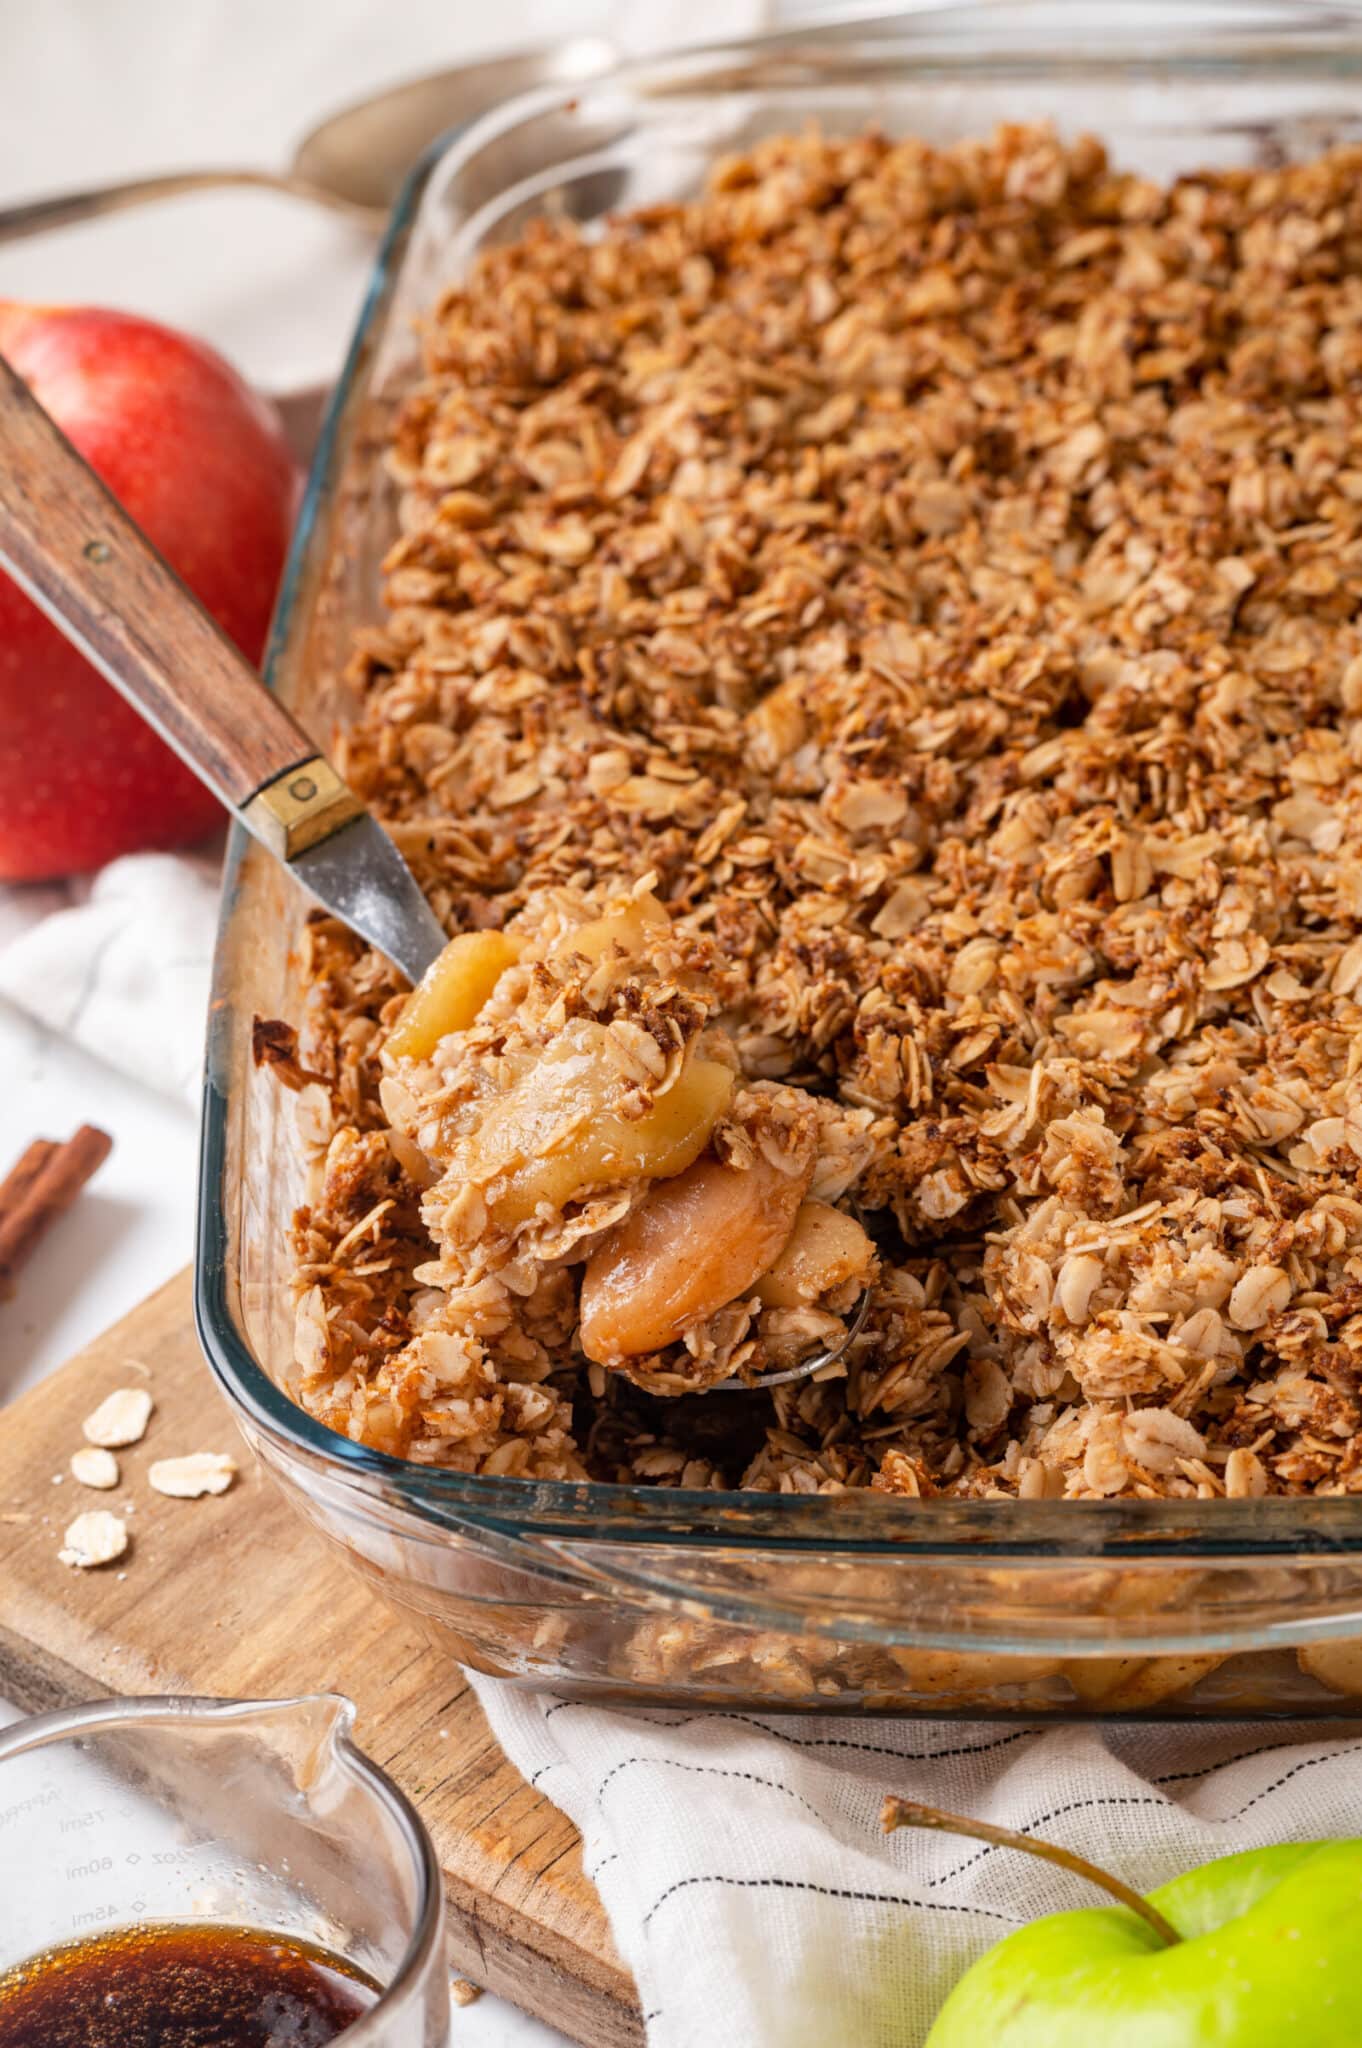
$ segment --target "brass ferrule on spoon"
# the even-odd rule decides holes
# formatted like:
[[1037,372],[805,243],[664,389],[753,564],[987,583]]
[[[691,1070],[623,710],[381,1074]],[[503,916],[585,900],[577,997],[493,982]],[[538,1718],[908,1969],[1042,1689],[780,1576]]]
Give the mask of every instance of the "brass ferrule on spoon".
[[241,819],[254,836],[282,861],[289,862],[362,814],[364,808],[321,754],[313,754],[309,759],[284,770],[241,808]]

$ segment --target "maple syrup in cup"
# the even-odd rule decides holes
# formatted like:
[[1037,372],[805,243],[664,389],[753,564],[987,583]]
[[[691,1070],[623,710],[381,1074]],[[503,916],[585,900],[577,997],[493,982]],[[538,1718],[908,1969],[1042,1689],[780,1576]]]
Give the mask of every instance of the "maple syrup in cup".
[[406,1796],[350,1741],[354,1707],[337,1695],[278,1702],[239,1702],[157,1698],[98,1703],[19,1722],[0,1734],[0,2048],[326,2048],[450,2048],[450,2000],[439,1873],[428,1838]]
[[131,1928],[46,1952],[0,1977],[0,2048],[325,2048],[374,2005],[379,1986],[357,1977],[333,1954],[254,1929],[191,1923],[179,1926]]

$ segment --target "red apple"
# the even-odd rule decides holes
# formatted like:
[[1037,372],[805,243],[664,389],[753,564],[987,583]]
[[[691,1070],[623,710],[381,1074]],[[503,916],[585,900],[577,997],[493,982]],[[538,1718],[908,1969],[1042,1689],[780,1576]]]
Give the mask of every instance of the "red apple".
[[[260,661],[296,503],[297,471],[278,420],[221,357],[198,341],[132,315],[104,309],[33,307],[0,301],[0,350],[127,510],[253,663]],[[213,796],[14,584],[0,573],[0,879],[41,879],[89,870],[125,852],[182,845],[204,837],[222,814]]]

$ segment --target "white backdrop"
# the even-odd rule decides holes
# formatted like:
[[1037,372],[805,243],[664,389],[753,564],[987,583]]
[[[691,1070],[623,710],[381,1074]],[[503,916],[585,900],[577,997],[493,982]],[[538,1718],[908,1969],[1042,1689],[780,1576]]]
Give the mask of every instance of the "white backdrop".
[[[768,11],[761,0],[377,0],[0,0],[0,203],[149,171],[214,165],[283,167],[300,136],[326,112],[423,71],[566,35],[603,34],[626,49],[738,32]],[[114,303],[197,328],[267,387],[288,389],[332,368],[353,317],[370,249],[361,235],[308,207],[269,194],[193,197],[0,250],[0,297]],[[813,13],[812,0],[781,0],[782,19]]]

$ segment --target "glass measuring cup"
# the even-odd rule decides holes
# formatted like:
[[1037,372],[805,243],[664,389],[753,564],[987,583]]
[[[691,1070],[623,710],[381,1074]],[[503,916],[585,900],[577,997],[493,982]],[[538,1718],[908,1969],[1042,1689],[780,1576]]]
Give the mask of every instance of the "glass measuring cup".
[[163,1697],[101,1702],[35,1717],[0,1732],[0,1973],[44,1950],[144,1923],[215,1924],[265,1930],[301,1939],[346,1960],[382,1988],[375,2004],[342,2035],[348,2048],[448,2048],[450,2016],[440,1875],[429,1840],[410,1801],[349,1739],[356,1709],[341,1695],[317,1695],[267,1703]]

